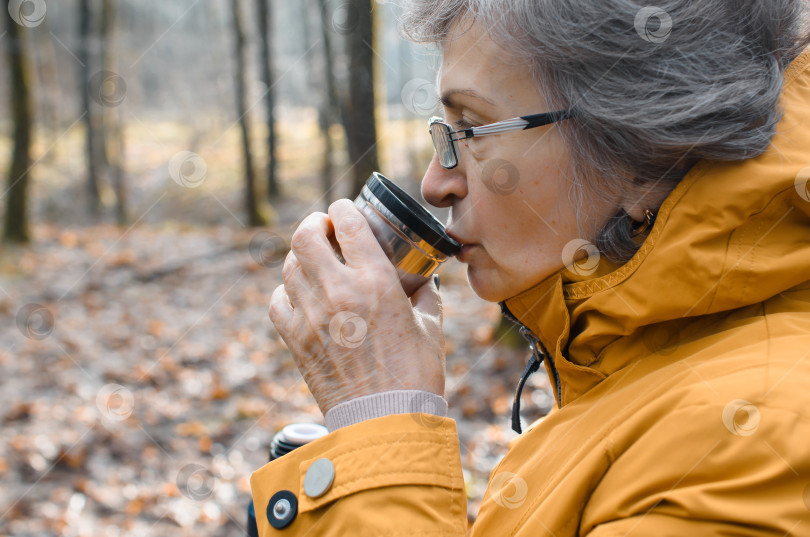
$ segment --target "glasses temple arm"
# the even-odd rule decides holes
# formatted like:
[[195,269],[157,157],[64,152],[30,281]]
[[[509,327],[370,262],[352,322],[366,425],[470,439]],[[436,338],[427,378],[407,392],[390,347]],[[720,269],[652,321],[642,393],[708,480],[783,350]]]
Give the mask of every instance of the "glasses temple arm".
[[572,110],[565,110],[561,111],[558,111],[546,113],[523,116],[520,118],[527,122],[524,128],[525,129],[547,125],[559,121],[572,118],[576,116],[576,113]]
[[[451,140],[455,141],[462,140],[476,136],[490,135],[527,129],[547,125],[555,122],[575,117],[576,113],[571,110],[560,111],[523,116],[509,119],[487,125],[450,132]],[[461,134],[461,136],[454,138],[454,134]]]

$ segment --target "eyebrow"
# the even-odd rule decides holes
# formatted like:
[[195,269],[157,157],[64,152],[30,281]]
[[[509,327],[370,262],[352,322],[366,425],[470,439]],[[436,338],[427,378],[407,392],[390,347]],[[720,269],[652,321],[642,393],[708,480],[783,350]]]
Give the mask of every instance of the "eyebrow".
[[443,105],[448,108],[456,108],[457,105],[452,98],[454,95],[458,94],[480,100],[490,105],[495,106],[494,102],[483,96],[471,89],[456,89],[454,90],[450,90],[442,94],[440,100]]

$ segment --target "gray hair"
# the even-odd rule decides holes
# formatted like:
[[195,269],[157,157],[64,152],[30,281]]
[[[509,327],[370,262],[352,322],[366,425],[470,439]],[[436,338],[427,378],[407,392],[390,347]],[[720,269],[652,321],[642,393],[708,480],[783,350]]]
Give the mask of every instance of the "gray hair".
[[[631,0],[407,0],[402,22],[405,33],[416,42],[443,44],[453,23],[463,17],[481,22],[495,42],[528,64],[549,110],[576,109],[577,118],[556,124],[572,156],[571,170],[575,178],[572,193],[581,201],[583,186],[607,200],[632,185],[635,189],[672,189],[698,159],[738,160],[756,157],[768,148],[782,114],[777,106],[786,67],[810,41],[806,16],[807,0],[658,0],[658,7],[645,7],[643,2]],[[596,245],[607,258],[620,263],[629,260],[640,245],[640,237],[634,237],[634,221],[622,210],[600,230]]]

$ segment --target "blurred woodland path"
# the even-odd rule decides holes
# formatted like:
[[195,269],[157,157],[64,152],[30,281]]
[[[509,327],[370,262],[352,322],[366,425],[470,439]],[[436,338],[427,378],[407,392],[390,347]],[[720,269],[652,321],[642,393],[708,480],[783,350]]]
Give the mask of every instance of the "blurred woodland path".
[[[87,227],[79,232],[41,225],[37,247],[2,257],[0,313],[11,321],[0,326],[2,386],[0,397],[5,441],[0,448],[0,477],[4,484],[0,498],[0,532],[14,534],[65,535],[189,535],[237,535],[249,497],[248,476],[265,462],[272,434],[290,422],[321,422],[320,414],[289,353],[267,318],[267,297],[280,282],[280,267],[248,247],[255,235],[227,227],[169,232],[138,227],[121,240],[115,226]],[[479,300],[468,287],[463,266],[453,261],[441,271],[448,358],[447,399],[458,424],[472,516],[482,498],[488,475],[513,436],[509,418],[515,380],[520,376],[527,352],[497,345],[492,327],[499,316],[498,306]],[[527,421],[542,416],[551,405],[546,377],[534,374],[524,392],[523,416]]]
[[[264,464],[272,435],[287,423],[321,421],[318,408],[266,313],[270,294],[281,281],[281,264],[298,221],[341,197],[354,198],[371,170],[380,170],[418,198],[419,181],[433,153],[425,120],[440,111],[434,80],[435,52],[404,42],[397,30],[397,6],[385,0],[188,0],[165,2],[158,0],[9,0],[0,29],[0,104],[0,166],[4,236],[0,251],[0,413],[3,429],[0,457],[0,535],[108,536],[243,535],[250,473]],[[509,420],[514,387],[529,356],[524,344],[512,349],[516,331],[504,331],[498,306],[478,299],[467,285],[465,267],[451,259],[441,270],[448,358],[447,397],[460,434],[471,518],[476,514],[490,472],[514,436]],[[528,422],[544,415],[551,405],[546,378],[533,374],[524,392],[523,416]]]

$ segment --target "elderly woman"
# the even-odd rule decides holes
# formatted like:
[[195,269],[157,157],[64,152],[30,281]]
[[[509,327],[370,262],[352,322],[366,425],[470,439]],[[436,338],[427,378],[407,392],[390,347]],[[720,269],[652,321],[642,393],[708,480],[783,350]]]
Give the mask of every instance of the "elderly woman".
[[[543,362],[553,386],[557,407],[545,418],[525,428],[493,472],[471,535],[489,536],[810,535],[810,60],[804,2],[796,0],[662,0],[658,8],[627,0],[427,0],[407,6],[405,27],[411,38],[438,44],[443,54],[439,82],[445,118],[430,122],[436,153],[425,175],[421,192],[430,204],[451,209],[448,231],[465,245],[457,258],[468,266],[469,285],[482,299],[498,303],[531,342],[532,356],[521,383]],[[439,287],[431,281],[408,298],[366,223],[349,200],[339,200],[327,212],[309,215],[294,234],[281,285],[271,298],[269,315],[297,362],[332,432],[255,471],[250,481],[261,535],[463,535],[467,531],[466,498],[454,421],[444,416],[445,360]],[[363,319],[366,334],[360,345],[343,346],[330,335],[330,321],[346,311]],[[339,263],[328,241],[333,230],[347,264]],[[520,432],[519,389],[512,421]]]

